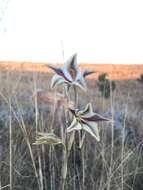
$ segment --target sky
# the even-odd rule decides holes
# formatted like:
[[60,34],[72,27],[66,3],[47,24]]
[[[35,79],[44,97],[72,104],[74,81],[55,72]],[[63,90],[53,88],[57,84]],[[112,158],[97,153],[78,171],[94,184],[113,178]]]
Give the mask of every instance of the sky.
[[57,63],[62,62],[74,53],[78,53],[78,61],[86,63],[134,63],[143,63],[143,10],[142,12],[143,4],[143,0],[0,0],[0,60],[18,61],[49,62]]

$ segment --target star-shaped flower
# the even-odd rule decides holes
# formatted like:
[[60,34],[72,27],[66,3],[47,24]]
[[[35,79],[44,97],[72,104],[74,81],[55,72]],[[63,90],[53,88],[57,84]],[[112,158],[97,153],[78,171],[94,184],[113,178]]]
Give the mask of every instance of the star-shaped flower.
[[69,58],[65,63],[63,68],[58,68],[51,65],[48,65],[48,67],[52,69],[56,74],[53,77],[51,83],[51,87],[53,88],[57,86],[58,85],[63,84],[67,84],[68,86],[69,87],[73,85],[75,85],[79,87],[84,90],[86,89],[86,86],[84,78],[89,75],[95,72],[87,70],[85,70],[82,74],[77,64],[77,54],[75,54]]
[[76,130],[84,130],[90,134],[92,136],[98,141],[100,141],[99,131],[98,129],[98,125],[97,123],[101,121],[111,121],[111,120],[104,117],[98,114],[93,112],[92,106],[89,102],[89,104],[87,104],[84,110],[76,110],[70,109],[71,112],[74,116],[73,120],[71,124],[67,129],[67,132],[70,132]]

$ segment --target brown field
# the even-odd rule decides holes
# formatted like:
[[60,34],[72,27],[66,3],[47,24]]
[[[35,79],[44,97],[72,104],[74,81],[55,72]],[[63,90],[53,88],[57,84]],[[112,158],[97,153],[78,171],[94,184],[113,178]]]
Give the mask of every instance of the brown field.
[[[96,71],[96,74],[92,74],[94,75],[90,76],[90,79],[97,79],[97,76],[101,74],[102,73],[107,73],[110,79],[119,80],[126,80],[135,79],[139,77],[143,72],[143,64],[133,64],[135,65],[127,64],[82,64],[81,62],[80,66],[81,70],[88,69],[90,69]],[[51,73],[51,70],[44,65],[46,64],[40,63],[22,62],[7,62],[1,61],[0,64],[0,69],[3,70],[9,70],[16,71],[21,72],[19,71],[32,72],[38,72],[47,73]],[[56,64],[57,66],[61,66],[61,64]]]

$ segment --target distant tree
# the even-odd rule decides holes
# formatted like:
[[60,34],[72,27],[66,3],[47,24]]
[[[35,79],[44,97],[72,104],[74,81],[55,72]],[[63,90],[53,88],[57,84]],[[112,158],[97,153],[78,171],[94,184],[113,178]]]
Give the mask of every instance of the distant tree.
[[107,77],[107,74],[106,73],[102,73],[104,74],[99,75],[98,80],[98,86],[99,90],[101,93],[102,97],[107,98],[109,98],[111,93],[111,88],[112,90],[113,91],[114,91],[116,87],[115,81],[111,81],[105,77]]

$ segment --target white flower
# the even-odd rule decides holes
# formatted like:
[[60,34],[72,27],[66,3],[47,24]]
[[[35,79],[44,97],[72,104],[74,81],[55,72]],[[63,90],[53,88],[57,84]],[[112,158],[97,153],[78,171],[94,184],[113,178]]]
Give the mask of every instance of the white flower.
[[69,58],[65,63],[63,68],[58,68],[51,65],[49,65],[47,66],[57,73],[53,76],[51,83],[51,87],[53,88],[57,86],[58,85],[65,84],[69,85],[67,86],[69,87],[73,85],[77,86],[84,90],[86,89],[86,86],[84,78],[89,75],[95,72],[91,71],[85,70],[82,74],[77,64],[77,54],[75,54]]
[[67,132],[70,132],[76,130],[84,130],[90,134],[92,136],[98,141],[100,141],[99,131],[98,129],[98,125],[97,123],[101,121],[111,121],[111,120],[104,117],[98,114],[93,112],[92,106],[89,102],[89,105],[88,103],[84,110],[76,110],[70,109],[71,112],[74,116],[73,120],[71,124],[67,129]]

